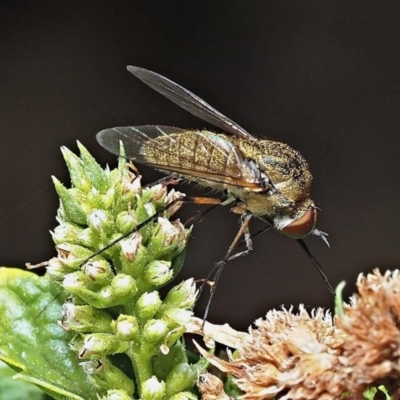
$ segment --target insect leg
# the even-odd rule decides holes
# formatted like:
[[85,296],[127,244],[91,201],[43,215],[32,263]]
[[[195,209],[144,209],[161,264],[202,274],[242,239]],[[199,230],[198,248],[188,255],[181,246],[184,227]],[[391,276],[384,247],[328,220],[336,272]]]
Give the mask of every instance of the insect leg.
[[[227,261],[248,254],[252,249],[252,245],[251,238],[248,226],[251,219],[253,215],[250,213],[244,213],[241,217],[241,226],[234,239],[228,249],[224,257],[221,261],[217,262],[201,286],[199,290],[198,298],[200,297],[205,285],[213,275],[213,283],[211,287],[210,294],[209,298],[207,302],[203,318],[203,326],[207,318],[211,303],[216,290],[217,285],[220,277],[225,266]],[[239,241],[242,236],[244,236],[247,247],[248,246],[247,250],[232,255],[233,250],[237,245]]]

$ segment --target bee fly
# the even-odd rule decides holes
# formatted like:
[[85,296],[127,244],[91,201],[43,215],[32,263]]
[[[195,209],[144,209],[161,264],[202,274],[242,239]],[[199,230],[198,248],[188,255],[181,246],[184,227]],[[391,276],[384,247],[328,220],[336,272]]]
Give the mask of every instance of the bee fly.
[[[127,157],[162,171],[178,173],[185,179],[228,194],[223,200],[212,198],[194,198],[194,203],[232,205],[232,210],[241,215],[242,224],[240,229],[223,260],[214,269],[216,283],[226,261],[240,255],[246,254],[252,247],[248,226],[251,216],[262,220],[285,235],[298,241],[314,263],[331,292],[334,292],[325,274],[306,246],[302,239],[310,234],[318,236],[328,244],[326,234],[315,227],[317,219],[317,208],[310,196],[310,189],[312,178],[307,162],[300,153],[283,143],[267,139],[257,139],[240,126],[216,110],[203,100],[186,89],[159,74],[139,67],[129,66],[128,71],[152,88],[187,111],[223,130],[226,133],[214,133],[207,130],[193,130],[154,125],[131,127],[119,127],[103,130],[97,134],[97,139],[102,147],[119,156],[119,141],[123,142]],[[232,252],[242,235],[246,238],[247,250],[232,256]],[[215,288],[215,284],[211,290],[211,298]]]

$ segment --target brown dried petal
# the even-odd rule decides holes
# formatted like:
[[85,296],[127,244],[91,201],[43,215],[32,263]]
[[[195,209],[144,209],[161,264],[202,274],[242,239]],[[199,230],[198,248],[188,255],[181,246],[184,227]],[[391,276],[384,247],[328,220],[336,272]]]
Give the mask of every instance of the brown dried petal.
[[223,387],[223,383],[220,379],[215,376],[208,373],[203,373],[199,378],[197,385],[202,395],[202,400],[230,400],[231,398],[225,392]]
[[[221,360],[202,351],[203,355],[215,366],[235,377],[235,382],[244,393],[242,399],[253,400],[267,399],[300,400],[340,400],[346,393],[346,400],[363,399],[363,393],[367,388],[386,383],[396,390],[400,379],[400,271],[387,272],[382,276],[377,269],[371,274],[359,277],[357,284],[359,293],[352,298],[351,304],[343,306],[345,314],[336,316],[334,325],[329,314],[320,309],[315,310],[309,314],[301,306],[298,314],[292,314],[292,310],[270,311],[265,318],[256,321],[256,328],[250,329],[249,334],[243,334],[242,340],[234,342],[237,350],[235,357],[228,362]],[[220,336],[214,334],[220,330],[216,325],[209,330],[210,340]],[[230,332],[229,337],[239,337],[239,333]]]
[[350,367],[348,378],[348,389],[355,393],[359,393],[374,382],[392,376],[399,376],[400,370],[399,356],[400,352],[400,334],[399,330],[400,322],[400,278],[399,271],[392,272],[388,271],[382,276],[377,269],[367,276],[360,275],[357,282],[358,293],[352,300],[352,304],[344,306],[345,315],[336,317],[335,323],[346,335],[343,355],[347,358],[347,362]]

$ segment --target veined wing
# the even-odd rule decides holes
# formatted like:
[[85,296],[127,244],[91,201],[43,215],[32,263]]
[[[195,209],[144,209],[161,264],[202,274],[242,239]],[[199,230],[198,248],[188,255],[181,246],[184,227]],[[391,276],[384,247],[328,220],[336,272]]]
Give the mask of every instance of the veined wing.
[[143,68],[132,66],[128,66],[126,69],[150,87],[158,92],[187,111],[209,123],[210,123],[236,136],[248,139],[254,139],[254,137],[244,129],[233,121],[215,109],[206,102],[185,88],[159,74]]
[[260,188],[259,170],[251,168],[248,162],[243,159],[242,155],[235,145],[225,137],[208,131],[190,131],[172,127],[148,125],[135,127],[119,127],[103,130],[97,134],[97,139],[101,146],[113,153],[119,155],[119,141],[123,142],[127,157],[161,170],[176,172],[186,176],[206,180],[216,183],[256,189]]
[[101,131],[95,136],[101,146],[110,152],[118,156],[120,155],[120,141],[123,143],[126,156],[129,159],[134,159],[140,162],[145,162],[141,157],[142,146],[148,142],[160,136],[166,136],[171,133],[181,133],[186,132],[186,130],[174,127],[158,125],[132,126],[109,128]]

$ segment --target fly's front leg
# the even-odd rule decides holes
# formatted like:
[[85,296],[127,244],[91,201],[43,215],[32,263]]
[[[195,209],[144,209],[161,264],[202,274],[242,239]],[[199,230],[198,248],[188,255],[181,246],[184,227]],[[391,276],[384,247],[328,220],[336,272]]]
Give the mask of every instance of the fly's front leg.
[[[252,239],[249,228],[249,224],[251,217],[252,219],[252,214],[248,213],[244,213],[241,217],[241,228],[238,233],[231,245],[226,255],[225,254],[226,261],[230,261],[242,256],[249,254],[253,249]],[[238,245],[239,239],[243,235],[246,246],[246,250],[240,251],[234,254],[232,254],[233,249]],[[227,258],[228,252],[229,254],[228,258]]]

